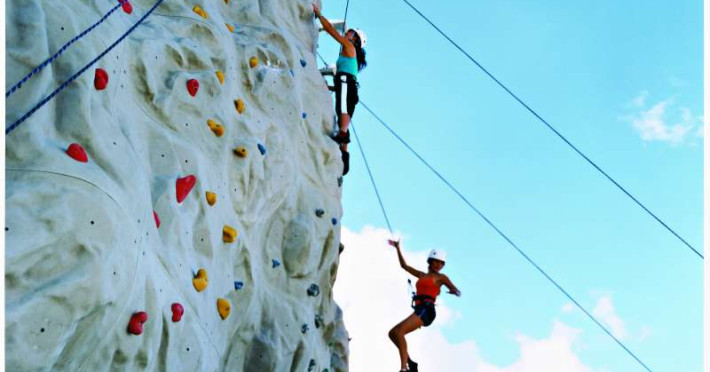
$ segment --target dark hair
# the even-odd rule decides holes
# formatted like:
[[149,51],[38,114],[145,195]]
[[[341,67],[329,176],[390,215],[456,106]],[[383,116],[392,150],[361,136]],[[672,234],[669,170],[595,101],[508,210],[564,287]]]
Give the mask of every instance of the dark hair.
[[358,67],[358,71],[360,71],[364,69],[367,65],[366,57],[366,53],[365,51],[361,46],[361,41],[358,34],[356,33],[355,32],[355,37],[356,39],[354,43],[354,45],[356,49],[356,55]]

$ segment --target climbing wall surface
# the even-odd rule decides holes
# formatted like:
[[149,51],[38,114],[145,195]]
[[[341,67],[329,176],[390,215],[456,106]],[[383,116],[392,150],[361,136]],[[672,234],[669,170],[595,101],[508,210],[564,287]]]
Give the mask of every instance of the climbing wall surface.
[[[316,31],[310,0],[166,0],[122,41],[6,136],[6,366],[8,370],[126,371],[342,371],[347,370],[347,334],[331,291],[337,271],[341,215],[339,179],[343,167],[337,145],[328,138],[333,125],[332,101],[315,62]],[[7,97],[6,128],[126,33],[154,6],[156,0],[132,0],[123,4],[109,0],[13,0],[6,3],[6,91],[53,54],[63,52]],[[116,6],[115,10],[88,33],[81,34]],[[62,47],[78,35],[82,36],[62,51]]]

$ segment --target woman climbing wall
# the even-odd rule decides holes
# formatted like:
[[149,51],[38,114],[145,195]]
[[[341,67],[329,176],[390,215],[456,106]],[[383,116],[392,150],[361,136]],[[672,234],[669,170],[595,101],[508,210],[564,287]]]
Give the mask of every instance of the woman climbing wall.
[[366,43],[366,34],[360,29],[350,29],[342,36],[321,13],[317,5],[313,4],[314,13],[321,23],[325,31],[341,44],[341,50],[336,65],[336,72],[334,78],[334,86],[336,102],[335,106],[338,119],[338,132],[332,139],[340,145],[344,165],[343,176],[349,172],[349,154],[347,150],[347,145],[350,141],[348,127],[358,100],[358,89],[357,74],[367,66],[364,47]]

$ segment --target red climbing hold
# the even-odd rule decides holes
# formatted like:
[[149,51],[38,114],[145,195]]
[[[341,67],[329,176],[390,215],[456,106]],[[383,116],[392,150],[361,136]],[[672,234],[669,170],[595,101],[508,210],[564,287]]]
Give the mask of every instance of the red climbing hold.
[[176,183],[176,194],[177,202],[180,203],[185,199],[196,183],[196,177],[193,175],[189,175],[178,179]]
[[190,95],[194,97],[197,93],[199,89],[199,84],[198,80],[194,79],[190,79],[187,83],[187,88]]
[[94,85],[96,90],[101,90],[105,89],[108,83],[109,79],[109,77],[107,73],[104,69],[98,68],[95,70],[95,74]]
[[156,228],[159,228],[161,223],[158,214],[154,211],[153,210],[154,219],[156,224]]
[[132,315],[129,322],[127,331],[132,334],[137,335],[141,335],[143,331],[143,324],[147,321],[148,317],[146,312],[140,311],[142,312],[137,312]]
[[128,14],[131,14],[133,9],[132,6],[128,0],[119,0],[119,1],[121,4],[123,11]]
[[174,322],[178,322],[180,321],[183,314],[184,314],[184,310],[183,306],[179,303],[173,303],[171,307],[172,313],[173,313],[172,320]]
[[88,162],[88,157],[83,147],[80,145],[76,143],[72,143],[68,148],[66,151],[67,155],[68,155],[75,160],[81,162],[85,163]]

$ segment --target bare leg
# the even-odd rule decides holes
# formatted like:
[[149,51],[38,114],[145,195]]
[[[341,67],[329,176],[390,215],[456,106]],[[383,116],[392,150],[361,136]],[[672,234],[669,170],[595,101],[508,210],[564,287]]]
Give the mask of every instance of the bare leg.
[[[342,114],[340,114],[339,121],[339,131],[344,133],[348,131],[350,120],[350,116],[346,113]],[[345,143],[340,145],[340,147],[343,151],[347,151],[348,146],[349,145]]]
[[411,315],[398,324],[389,332],[389,336],[393,343],[398,347],[400,356],[401,366],[401,370],[406,370],[408,358],[407,345],[405,335],[421,327],[423,324],[422,320],[414,314]]

